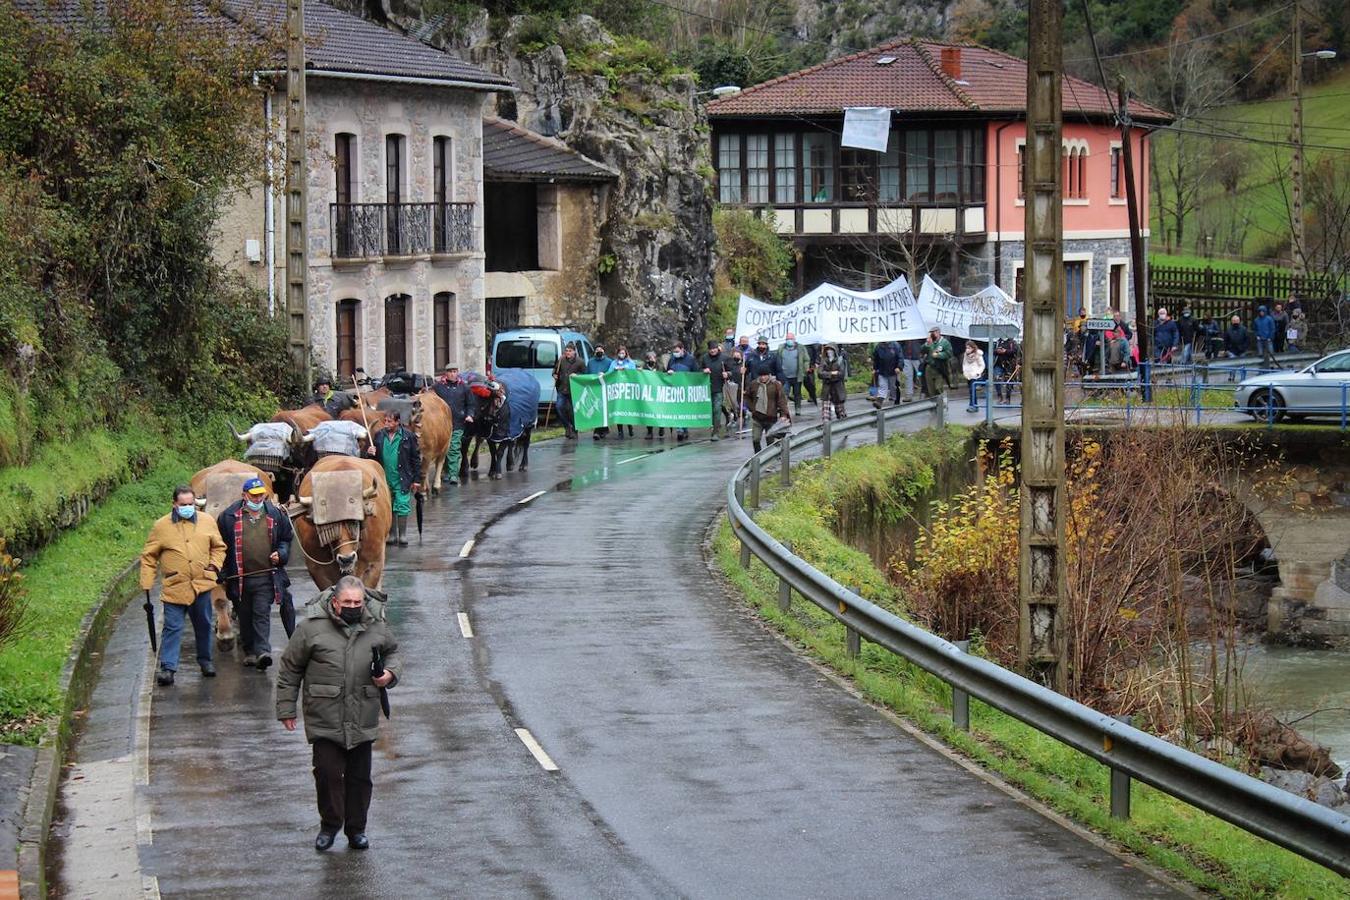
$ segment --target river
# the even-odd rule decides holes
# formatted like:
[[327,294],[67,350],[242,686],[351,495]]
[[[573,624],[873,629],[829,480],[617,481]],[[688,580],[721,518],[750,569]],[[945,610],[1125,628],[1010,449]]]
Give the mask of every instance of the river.
[[1300,732],[1328,747],[1333,760],[1344,770],[1350,769],[1350,650],[1320,650],[1255,643],[1247,647],[1242,679],[1255,703],[1266,705],[1283,721],[1291,723],[1318,710],[1322,710],[1294,724]]

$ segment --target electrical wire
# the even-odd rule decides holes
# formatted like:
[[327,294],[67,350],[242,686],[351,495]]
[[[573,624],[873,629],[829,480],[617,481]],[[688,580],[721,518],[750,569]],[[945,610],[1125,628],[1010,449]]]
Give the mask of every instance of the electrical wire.
[[1081,57],[1064,60],[1069,63],[1078,62],[1089,62],[1095,59],[1101,60],[1118,59],[1133,56],[1170,50],[1174,48],[1200,42],[1249,27],[1259,22],[1290,9],[1294,3],[1288,3],[1282,6],[1254,18],[1230,27],[1184,40],[1157,46],[1132,50],[1092,57]]

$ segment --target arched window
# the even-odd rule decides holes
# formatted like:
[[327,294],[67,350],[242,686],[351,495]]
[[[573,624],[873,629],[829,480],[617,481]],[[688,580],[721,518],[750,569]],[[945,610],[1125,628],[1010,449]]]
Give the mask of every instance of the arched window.
[[336,320],[336,349],[337,375],[342,384],[347,384],[353,376],[356,368],[357,344],[357,326],[359,315],[360,301],[355,299],[345,299],[338,302]]
[[450,352],[451,341],[454,330],[455,302],[455,294],[451,292],[439,292],[433,296],[434,318],[433,325],[434,359],[435,373],[439,374],[452,360]]
[[1078,156],[1078,171],[1077,182],[1078,192],[1077,196],[1081,199],[1087,198],[1087,161],[1088,153],[1086,148],[1080,148]]
[[407,313],[410,297],[404,294],[388,296],[385,301],[385,372],[390,373],[407,370],[407,355]]

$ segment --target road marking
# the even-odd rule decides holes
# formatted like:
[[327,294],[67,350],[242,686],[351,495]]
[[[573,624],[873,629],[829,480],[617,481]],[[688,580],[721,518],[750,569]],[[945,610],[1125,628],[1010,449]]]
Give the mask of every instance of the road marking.
[[644,459],[655,454],[644,454],[619,461],[615,465],[622,465]]
[[545,490],[541,490],[519,501],[517,505],[523,505],[527,504],[548,492]]
[[459,612],[457,615],[458,622],[462,635],[466,639],[474,637],[474,633],[467,613]]
[[460,558],[468,558],[475,545],[475,540],[470,538],[463,546],[459,554]]
[[516,728],[515,733],[545,771],[558,771],[558,767],[543,749],[531,733],[526,728]]

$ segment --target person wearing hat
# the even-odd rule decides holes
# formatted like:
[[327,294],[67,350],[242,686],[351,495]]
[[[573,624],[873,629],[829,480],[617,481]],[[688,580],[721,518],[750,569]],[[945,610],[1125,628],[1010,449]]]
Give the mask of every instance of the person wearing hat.
[[217,517],[217,524],[226,549],[220,579],[236,613],[244,655],[243,664],[264,671],[273,663],[270,640],[272,605],[279,606],[283,627],[288,638],[295,631],[295,614],[286,567],[293,538],[293,529],[288,515],[268,499],[268,489],[260,478],[252,477],[243,484],[241,498],[224,509]]
[[445,402],[451,413],[452,423],[452,434],[445,461],[443,481],[453,485],[459,485],[458,473],[460,467],[461,449],[465,434],[466,417],[470,415],[469,410],[471,393],[468,385],[462,380],[457,366],[448,364],[431,389]]
[[928,340],[924,343],[922,351],[923,369],[923,389],[925,397],[934,395],[937,380],[941,378],[947,390],[952,388],[949,367],[949,363],[953,356],[953,349],[949,340],[941,335],[940,328],[934,327],[929,330]]
[[586,364],[578,357],[575,342],[568,341],[554,372],[554,378],[556,394],[556,407],[558,414],[564,425],[566,439],[577,439],[572,403],[570,380],[571,376],[586,374]]
[[748,381],[757,379],[761,372],[766,371],[781,383],[783,379],[778,356],[770,352],[767,336],[759,335],[756,341],[756,348],[746,356],[744,366]]
[[416,435],[402,424],[398,410],[386,410],[383,415],[383,427],[372,435],[373,442],[367,452],[379,462],[384,470],[392,501],[392,509],[395,519],[395,528],[391,529],[386,543],[408,546],[407,520],[412,511],[413,497],[420,493],[422,464]]
[[345,401],[345,395],[340,396],[335,392],[330,378],[326,375],[321,375],[316,380],[314,394],[310,403],[322,406],[332,417],[337,418],[348,405]]

